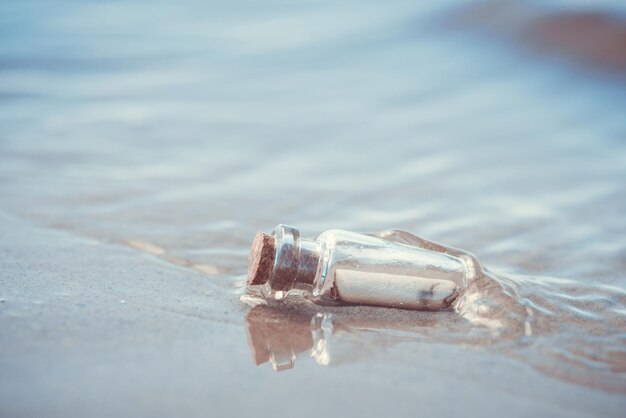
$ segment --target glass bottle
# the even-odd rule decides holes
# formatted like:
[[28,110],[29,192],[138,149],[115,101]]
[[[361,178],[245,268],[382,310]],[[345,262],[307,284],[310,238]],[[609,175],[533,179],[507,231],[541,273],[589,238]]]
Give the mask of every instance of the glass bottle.
[[340,230],[327,230],[314,239],[301,238],[299,229],[285,225],[278,225],[271,235],[260,232],[255,236],[250,255],[248,277],[248,284],[252,287],[258,286],[264,296],[279,299],[297,290],[319,302],[327,302],[372,305],[423,310],[440,310],[450,306],[472,279],[482,274],[479,263],[474,256],[466,252],[431,242],[402,230],[389,230],[374,234],[363,234]]

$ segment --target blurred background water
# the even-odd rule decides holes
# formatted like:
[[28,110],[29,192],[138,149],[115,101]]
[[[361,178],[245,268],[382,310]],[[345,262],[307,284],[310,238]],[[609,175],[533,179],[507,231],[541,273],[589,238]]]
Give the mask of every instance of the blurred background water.
[[[235,2],[165,1],[48,2],[31,0],[0,4],[0,198],[3,214],[33,227],[60,230],[94,242],[128,247],[157,266],[176,266],[181,276],[198,275],[193,299],[177,303],[146,299],[127,281],[123,302],[150,305],[227,326],[215,334],[232,346],[243,368],[254,368],[243,339],[245,323],[264,327],[269,316],[292,336],[302,329],[308,335],[312,317],[335,318],[334,328],[349,330],[330,337],[338,352],[365,368],[354,371],[353,385],[368,379],[367,367],[409,370],[398,382],[409,380],[413,358],[424,355],[422,342],[486,350],[487,359],[511,359],[586,392],[593,411],[619,415],[626,391],[626,88],[626,8],[618,2],[373,2]],[[250,241],[258,229],[270,230],[278,223],[295,224],[308,236],[330,228],[369,231],[395,227],[474,252],[495,274],[494,281],[475,291],[499,325],[459,317],[353,308],[336,312],[307,306],[253,316],[240,300]],[[22,306],[33,298],[8,278],[3,291],[4,326],[19,320],[35,320]],[[326,377],[301,363],[307,372],[296,379],[324,382]],[[239,379],[209,361],[218,381]],[[399,343],[403,348],[375,367],[369,357],[392,352]],[[26,379],[16,365],[16,376],[26,383],[37,382],[37,369]],[[170,284],[153,285],[153,291],[167,299]],[[142,285],[149,286],[153,273],[139,269]],[[340,367],[331,350],[320,363]],[[435,361],[432,375],[452,373]],[[101,284],[110,280],[105,272],[89,279]],[[476,368],[472,349],[460,350]],[[588,393],[610,396],[605,404]],[[10,352],[13,342],[7,337],[2,344]],[[56,300],[44,291],[43,304]],[[505,370],[500,380],[517,375]],[[479,395],[490,387],[478,385]]]

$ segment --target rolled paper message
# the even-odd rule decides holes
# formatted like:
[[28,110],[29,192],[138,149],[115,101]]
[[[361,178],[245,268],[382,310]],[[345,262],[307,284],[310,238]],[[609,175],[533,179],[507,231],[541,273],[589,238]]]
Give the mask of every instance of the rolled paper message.
[[385,273],[367,272],[356,270],[338,269],[335,273],[335,286],[339,299],[348,303],[398,307],[409,309],[436,310],[448,307],[456,297],[458,293],[458,287],[451,281]]

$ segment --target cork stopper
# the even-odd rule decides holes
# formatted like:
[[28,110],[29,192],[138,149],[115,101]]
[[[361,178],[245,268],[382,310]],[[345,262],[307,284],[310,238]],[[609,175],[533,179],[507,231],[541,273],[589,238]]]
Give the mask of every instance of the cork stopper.
[[258,285],[266,283],[270,277],[273,269],[276,249],[275,238],[263,232],[257,232],[251,247],[249,258],[248,273],[248,285]]

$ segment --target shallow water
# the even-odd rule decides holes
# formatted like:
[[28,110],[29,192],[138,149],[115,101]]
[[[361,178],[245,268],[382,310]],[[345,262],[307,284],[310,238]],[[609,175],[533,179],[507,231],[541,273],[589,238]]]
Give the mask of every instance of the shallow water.
[[[414,5],[410,2],[308,3],[187,2],[175,5],[165,2],[20,2],[0,4],[0,200],[3,213],[40,228],[61,230],[98,243],[129,248],[158,267],[178,266],[184,275],[200,274],[206,295],[192,306],[176,306],[172,311],[206,319],[221,327],[222,344],[249,350],[241,336],[248,332],[255,361],[282,364],[306,368],[305,378],[325,379],[304,365],[308,354],[330,369],[353,363],[376,370],[410,369],[411,358],[441,344],[456,348],[476,367],[475,352],[487,355],[485,362],[509,360],[556,380],[616,396],[613,405],[623,405],[626,389],[626,133],[624,72],[618,64],[592,66],[586,49],[566,48],[556,41],[537,51],[540,40],[524,38],[530,29],[550,23],[542,17],[588,10],[615,18],[617,47],[624,27],[618,4],[536,5],[516,24],[527,30],[509,31],[476,19],[461,19],[474,4]],[[426,313],[355,307],[339,309],[294,302],[250,307],[240,302],[250,242],[258,229],[269,230],[279,223],[294,224],[309,236],[333,227],[364,232],[396,227],[475,253],[492,274],[468,290],[460,312]],[[158,307],[157,300],[133,300],[132,282],[124,301]],[[431,375],[451,373],[436,361]],[[238,360],[254,368],[248,354]],[[354,384],[368,374],[359,368]],[[216,369],[219,379],[235,379]],[[141,280],[151,282],[148,270]]]

